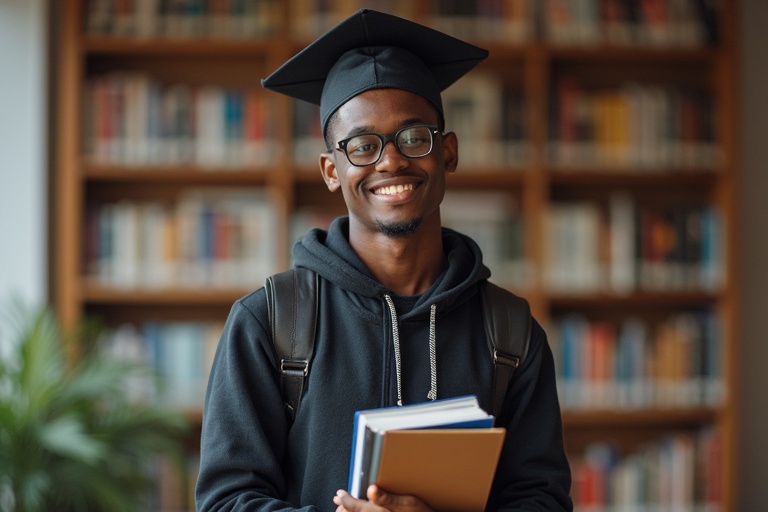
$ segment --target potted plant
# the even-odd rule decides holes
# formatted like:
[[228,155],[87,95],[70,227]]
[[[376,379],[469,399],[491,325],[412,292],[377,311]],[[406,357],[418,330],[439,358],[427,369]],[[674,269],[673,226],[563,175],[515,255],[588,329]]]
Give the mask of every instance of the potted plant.
[[[159,455],[180,461],[186,421],[179,414],[149,403],[137,403],[126,394],[126,381],[150,370],[145,367],[106,357],[94,346],[82,350],[89,336],[65,337],[55,315],[46,308],[31,311],[18,304],[4,312],[3,324],[11,329],[0,331],[0,510],[20,512],[55,511],[61,512],[98,510],[135,512],[146,508],[153,483],[152,465]],[[67,347],[81,347],[79,358],[67,358]]]

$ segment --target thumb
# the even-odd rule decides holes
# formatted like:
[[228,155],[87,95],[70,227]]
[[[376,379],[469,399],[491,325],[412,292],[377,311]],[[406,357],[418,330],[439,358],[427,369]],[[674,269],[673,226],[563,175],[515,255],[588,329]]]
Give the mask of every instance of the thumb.
[[422,502],[417,497],[401,495],[389,493],[375,485],[368,486],[366,494],[370,502],[378,506],[388,510],[399,510],[426,511],[430,509]]
[[388,508],[396,503],[399,496],[391,494],[378,487],[377,485],[370,485],[367,489],[366,494],[369,501],[383,508]]

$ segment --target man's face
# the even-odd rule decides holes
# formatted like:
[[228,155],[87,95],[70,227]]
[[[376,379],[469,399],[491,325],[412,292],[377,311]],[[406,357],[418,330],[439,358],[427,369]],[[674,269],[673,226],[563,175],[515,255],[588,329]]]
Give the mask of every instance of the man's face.
[[[440,225],[439,206],[444,196],[446,172],[453,172],[456,164],[456,140],[453,134],[436,134],[431,154],[417,158],[408,158],[399,153],[393,142],[387,143],[380,158],[376,163],[361,167],[352,165],[343,152],[335,150],[321,157],[321,171],[330,190],[341,189],[350,217],[351,228],[372,234],[383,233],[390,236],[403,236],[413,233],[426,221]],[[381,134],[393,133],[403,128],[418,124],[438,125],[438,114],[434,106],[421,96],[397,89],[375,89],[364,92],[345,103],[335,114],[337,118],[331,127],[334,146],[340,140],[362,133],[373,132]]]

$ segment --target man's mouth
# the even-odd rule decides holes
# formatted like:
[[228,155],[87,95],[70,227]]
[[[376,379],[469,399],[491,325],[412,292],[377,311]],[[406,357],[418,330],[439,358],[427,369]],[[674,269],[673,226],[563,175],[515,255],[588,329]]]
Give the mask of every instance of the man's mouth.
[[377,188],[373,190],[374,195],[395,195],[401,193],[405,191],[410,191],[414,189],[414,184],[400,184],[398,185],[394,185]]

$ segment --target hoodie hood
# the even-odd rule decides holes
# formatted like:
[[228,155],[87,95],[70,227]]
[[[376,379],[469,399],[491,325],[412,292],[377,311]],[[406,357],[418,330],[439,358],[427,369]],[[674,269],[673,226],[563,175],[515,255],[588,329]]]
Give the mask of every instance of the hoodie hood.
[[[348,243],[349,223],[348,216],[336,218],[327,231],[317,228],[309,230],[293,247],[293,258],[295,267],[305,267],[313,270],[342,289],[357,295],[374,299],[379,303],[385,295],[392,295],[391,291],[378,282]],[[490,277],[490,270],[482,263],[482,254],[476,243],[468,237],[448,228],[443,228],[443,247],[448,263],[448,268],[437,284],[422,295],[411,312],[403,317],[429,312],[431,304],[439,304],[440,310],[445,311],[467,290],[471,288],[477,283]]]

